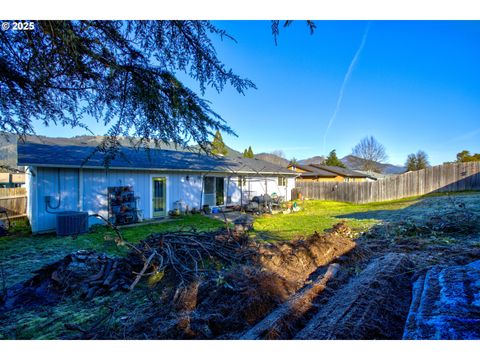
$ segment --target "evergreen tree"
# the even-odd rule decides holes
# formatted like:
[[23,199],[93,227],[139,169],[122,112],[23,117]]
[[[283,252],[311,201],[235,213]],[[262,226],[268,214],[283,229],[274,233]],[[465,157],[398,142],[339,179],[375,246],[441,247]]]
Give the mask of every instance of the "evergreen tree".
[[211,153],[214,155],[220,155],[224,156],[227,155],[228,151],[224,142],[221,134],[219,130],[217,130],[215,134],[214,138],[211,144]]
[[245,157],[250,158],[254,158],[254,154],[252,149],[250,145],[247,151],[247,156]]
[[244,158],[248,158],[248,150],[245,148],[243,152],[243,156]]
[[298,161],[294,156],[290,161],[289,165],[295,166],[298,165]]
[[325,161],[325,165],[331,166],[335,166],[344,168],[346,167],[338,158],[336,154],[336,150],[335,149],[331,151]]

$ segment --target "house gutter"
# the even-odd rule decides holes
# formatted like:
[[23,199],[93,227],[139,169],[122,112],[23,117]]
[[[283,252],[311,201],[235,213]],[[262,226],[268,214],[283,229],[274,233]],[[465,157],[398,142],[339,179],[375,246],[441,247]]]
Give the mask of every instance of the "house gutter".
[[[254,174],[258,175],[259,173],[269,175],[279,175],[296,176],[297,173],[293,172],[268,172],[242,171],[214,170],[210,171],[206,170],[179,169],[159,168],[146,168],[124,167],[108,167],[107,170],[124,170],[147,171],[177,172],[197,173],[202,174],[206,172],[208,173],[223,174],[227,173],[230,174]],[[105,170],[106,168],[102,166],[82,166],[54,164],[31,164],[19,163],[18,166],[30,166],[50,168],[65,168],[84,169]]]

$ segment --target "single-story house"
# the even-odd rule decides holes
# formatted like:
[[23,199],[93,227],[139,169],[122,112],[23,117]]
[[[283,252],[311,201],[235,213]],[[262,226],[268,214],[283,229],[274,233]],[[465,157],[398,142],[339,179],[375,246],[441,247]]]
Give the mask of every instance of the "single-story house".
[[[219,158],[193,152],[153,149],[148,151],[144,149],[122,148],[121,154],[110,162],[107,170],[104,165],[104,154],[94,152],[95,147],[87,146],[51,145],[28,143],[18,143],[18,165],[26,166],[26,183],[28,199],[27,214],[34,233],[54,230],[56,225],[56,212],[67,211],[80,211],[99,214],[109,219],[114,209],[112,198],[120,198],[125,195],[128,201],[135,201],[135,208],[140,211],[142,219],[152,219],[166,216],[170,210],[178,208],[182,210],[195,208],[199,210],[205,205],[213,207],[246,204],[254,196],[275,193],[289,201],[295,184],[296,173],[276,165],[256,159],[223,157]],[[91,216],[89,220],[90,225],[99,221]],[[123,195],[117,191],[127,191]]]
[[331,182],[356,182],[371,181],[375,179],[365,174],[349,169],[336,166],[332,166],[317,164],[302,165],[296,164],[295,165],[289,164],[288,169],[296,172],[299,174],[298,181]]

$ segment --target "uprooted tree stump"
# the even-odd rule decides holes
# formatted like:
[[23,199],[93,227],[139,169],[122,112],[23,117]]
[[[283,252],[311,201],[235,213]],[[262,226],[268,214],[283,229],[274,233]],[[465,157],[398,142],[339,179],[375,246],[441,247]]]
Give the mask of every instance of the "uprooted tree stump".
[[363,272],[354,278],[346,285],[338,290],[319,311],[295,337],[295,339],[401,339],[402,335],[403,325],[407,316],[411,295],[411,289],[410,278],[413,264],[406,255],[392,253],[385,256],[372,260]]

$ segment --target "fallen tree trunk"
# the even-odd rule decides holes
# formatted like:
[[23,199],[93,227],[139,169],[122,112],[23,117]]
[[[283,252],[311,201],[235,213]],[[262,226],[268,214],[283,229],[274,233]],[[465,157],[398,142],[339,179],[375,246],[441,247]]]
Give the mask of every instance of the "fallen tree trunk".
[[245,333],[240,339],[246,340],[269,339],[278,339],[291,337],[290,330],[312,307],[312,300],[320,293],[324,290],[329,280],[335,276],[339,268],[339,264],[331,264],[323,275],[318,277],[313,283],[307,286],[301,291],[295,294],[287,301],[281,305],[260,322]]
[[355,277],[351,281],[332,296],[326,304],[295,337],[295,339],[401,339],[404,325],[408,312],[411,296],[411,285],[410,281],[413,264],[405,254],[390,253],[382,257],[372,260],[365,270]]

